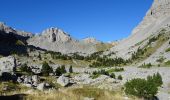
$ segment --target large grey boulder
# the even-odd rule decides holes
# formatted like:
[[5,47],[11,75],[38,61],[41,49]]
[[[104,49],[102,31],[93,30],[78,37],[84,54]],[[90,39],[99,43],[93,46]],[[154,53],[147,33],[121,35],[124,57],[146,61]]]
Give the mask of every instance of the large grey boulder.
[[62,76],[61,76],[57,79],[57,83],[60,84],[60,85],[65,87],[66,86],[67,86],[70,82],[69,78],[64,76],[63,74]]
[[14,57],[13,56],[10,56],[6,57],[0,58],[0,75],[1,77],[2,73],[6,72],[7,73],[13,74],[14,70],[15,72],[16,65],[16,61]]
[[39,84],[38,83],[37,89],[43,91],[45,88],[45,83],[44,82]]

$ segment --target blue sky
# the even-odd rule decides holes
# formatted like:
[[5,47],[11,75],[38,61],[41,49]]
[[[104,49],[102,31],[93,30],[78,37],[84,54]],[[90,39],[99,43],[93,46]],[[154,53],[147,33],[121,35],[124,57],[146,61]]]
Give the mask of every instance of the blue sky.
[[150,7],[153,1],[154,0],[0,0],[1,5],[0,14],[0,22],[4,22],[8,25],[13,27],[17,29],[23,30],[34,33],[41,33],[45,29],[49,27],[57,27],[62,29],[73,37],[77,39],[82,39],[88,37],[94,37],[99,40],[106,42],[109,41],[118,40],[127,37],[131,32],[134,27],[138,25],[145,15],[146,12]]

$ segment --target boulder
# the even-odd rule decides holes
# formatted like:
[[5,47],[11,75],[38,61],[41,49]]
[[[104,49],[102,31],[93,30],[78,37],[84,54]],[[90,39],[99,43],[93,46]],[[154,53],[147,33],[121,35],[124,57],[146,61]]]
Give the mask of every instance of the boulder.
[[66,86],[67,86],[70,82],[69,78],[64,76],[63,74],[62,76],[61,76],[57,79],[57,83],[60,84],[60,85],[65,87]]
[[0,76],[3,74],[1,73],[5,73],[3,72],[13,74],[14,70],[15,72],[16,66],[16,61],[14,57],[13,56],[10,56],[6,57],[0,58],[0,67],[1,65],[0,70]]
[[44,82],[39,84],[38,83],[37,89],[43,91],[45,88],[45,83]]
[[24,80],[20,77],[18,77],[17,80],[18,83],[22,83],[23,81]]
[[32,81],[35,82],[39,82],[40,79],[38,75],[33,75],[32,77]]
[[32,85],[30,84],[23,84],[27,87],[30,87],[31,89]]
[[24,81],[25,84],[29,84],[27,83],[31,84],[32,83],[32,79],[31,76],[25,76]]

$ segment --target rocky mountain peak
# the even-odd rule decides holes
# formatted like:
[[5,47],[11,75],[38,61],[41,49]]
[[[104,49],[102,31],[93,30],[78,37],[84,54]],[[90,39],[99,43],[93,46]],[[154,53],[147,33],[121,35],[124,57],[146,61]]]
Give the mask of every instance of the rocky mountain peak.
[[0,22],[0,31],[3,31],[7,33],[11,33],[9,32],[15,33],[16,31],[10,27],[5,24],[6,23]]
[[89,37],[82,40],[86,43],[98,43],[100,42],[93,37]]
[[42,34],[43,35],[47,37],[50,42],[66,42],[71,40],[71,39],[70,35],[66,34],[65,32],[60,29],[52,27],[50,28],[49,28],[43,31]]
[[[148,28],[146,27],[150,27],[154,25],[152,24],[159,24],[159,26],[161,21],[162,23],[164,19],[165,20],[170,19],[168,18],[170,15],[170,0],[154,0],[154,1],[151,7],[146,14],[146,15],[141,23],[134,29],[132,33],[134,34],[137,33],[142,30]],[[169,22],[169,21],[170,20],[166,21]]]
[[11,33],[19,35],[26,37],[32,37],[33,36],[32,33],[23,31],[16,30],[11,27],[10,27],[5,24],[6,23],[0,22],[0,31],[2,31],[6,33]]
[[170,14],[170,0],[154,0],[154,1],[151,8],[150,9],[147,14],[147,16],[153,16],[154,18],[158,18],[162,16],[165,16]]

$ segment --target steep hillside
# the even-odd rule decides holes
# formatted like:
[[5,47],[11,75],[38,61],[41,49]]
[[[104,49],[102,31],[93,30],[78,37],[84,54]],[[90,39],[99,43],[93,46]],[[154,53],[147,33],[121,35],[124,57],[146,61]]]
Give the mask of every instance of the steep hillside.
[[[153,35],[157,35],[161,32],[159,31],[166,29],[164,30],[169,31],[170,21],[170,1],[168,0],[154,0],[154,1],[151,7],[146,14],[146,15],[140,24],[133,30],[131,35],[128,38],[124,39],[117,44],[117,45],[112,48],[111,48],[109,52],[105,52],[105,54],[107,54],[111,52],[116,52],[116,56],[122,57],[127,59],[130,58],[131,58],[132,54],[133,53],[137,51],[140,46],[142,46],[141,42],[142,43],[146,43],[142,45],[146,45],[149,40],[152,36]],[[112,56],[115,57],[115,55]],[[141,45],[136,45],[139,44]]]

